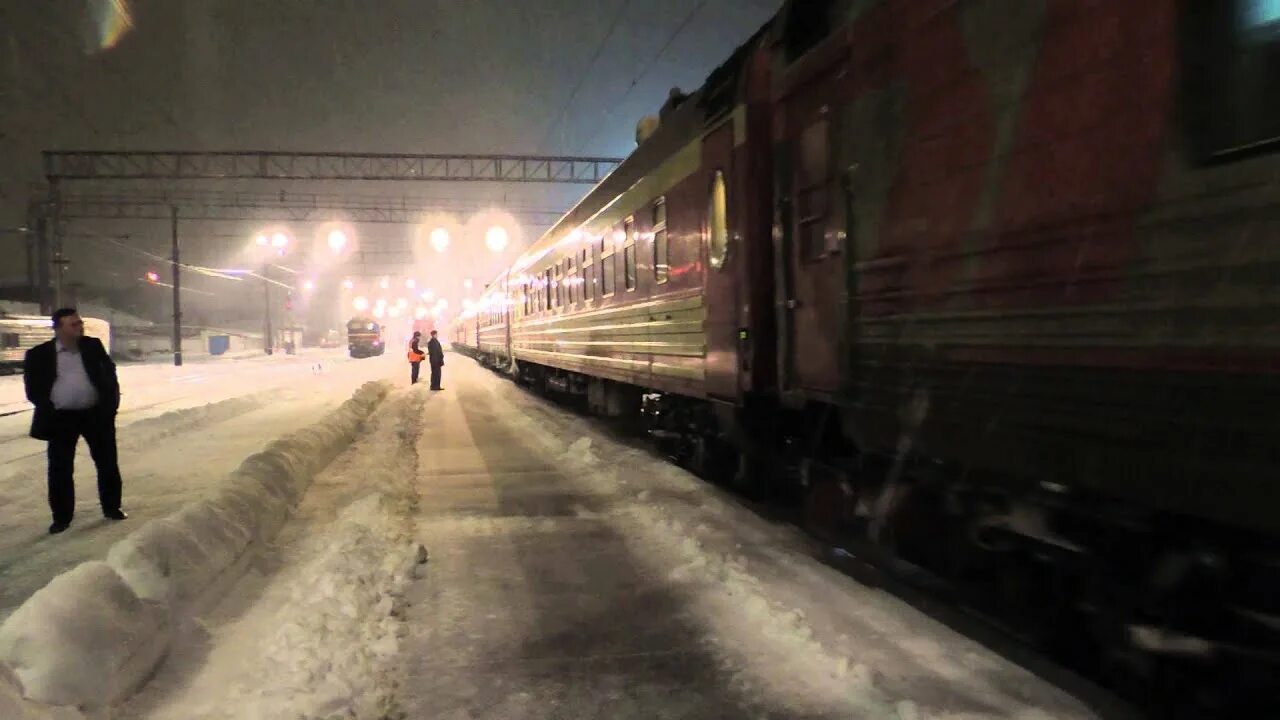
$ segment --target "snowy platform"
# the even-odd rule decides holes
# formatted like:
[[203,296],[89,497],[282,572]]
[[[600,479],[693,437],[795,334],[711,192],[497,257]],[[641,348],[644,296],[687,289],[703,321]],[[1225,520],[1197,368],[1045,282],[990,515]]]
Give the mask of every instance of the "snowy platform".
[[449,358],[443,393],[402,386],[387,397],[355,442],[315,479],[292,520],[246,564],[245,574],[183,629],[161,671],[112,717],[124,720],[196,720],[307,717],[478,719],[803,718],[914,720],[921,718],[1096,718],[1089,705],[879,589],[867,588],[812,559],[812,545],[792,528],[767,522],[722,493],[635,445],[607,438],[588,420],[563,411],[461,358]]

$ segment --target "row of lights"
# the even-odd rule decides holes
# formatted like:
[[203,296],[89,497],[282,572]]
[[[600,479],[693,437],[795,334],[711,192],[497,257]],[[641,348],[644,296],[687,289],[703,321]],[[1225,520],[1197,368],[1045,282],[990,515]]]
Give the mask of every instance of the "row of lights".
[[[291,242],[289,235],[281,230],[260,232],[255,237],[255,244],[261,248],[270,248],[282,254],[286,251]],[[494,225],[485,232],[485,243],[487,248],[496,253],[504,251],[511,240],[507,229],[499,225]],[[349,236],[346,230],[334,228],[327,233],[326,242],[329,249],[336,255],[343,254],[349,243]],[[428,234],[430,244],[437,252],[445,252],[451,243],[451,233],[444,227],[435,227]]]

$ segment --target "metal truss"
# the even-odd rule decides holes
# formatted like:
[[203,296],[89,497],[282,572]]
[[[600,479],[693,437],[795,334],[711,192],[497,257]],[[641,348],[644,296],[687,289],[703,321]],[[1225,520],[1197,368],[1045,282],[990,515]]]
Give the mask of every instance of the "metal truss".
[[620,164],[621,158],[504,155],[311,153],[264,151],[197,152],[193,151],[44,151],[43,156],[46,179],[53,183],[63,180],[188,180],[192,179],[438,181],[596,184]]
[[[303,193],[225,192],[196,192],[62,193],[59,197],[59,217],[68,220],[99,219],[143,220],[168,220],[173,207],[178,207],[182,220],[219,221],[315,222],[338,221],[364,223],[418,224],[428,212],[446,212],[464,214],[488,209],[483,203],[453,199],[405,196],[397,197]],[[562,215],[562,211],[547,208],[503,206],[502,210],[527,222],[530,226],[549,227]]]

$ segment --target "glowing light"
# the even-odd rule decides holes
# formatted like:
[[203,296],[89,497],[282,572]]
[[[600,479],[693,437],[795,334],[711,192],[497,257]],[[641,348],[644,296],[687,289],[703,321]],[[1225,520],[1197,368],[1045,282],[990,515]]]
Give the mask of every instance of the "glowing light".
[[428,312],[426,308],[420,306],[415,309],[415,316],[417,319],[421,319],[425,318]]
[[132,15],[129,5],[128,0],[94,0],[90,4],[96,17],[99,50],[107,50],[115,47],[134,26]]
[[431,301],[434,297],[434,292],[429,288],[422,291],[419,296],[422,301],[427,302]]
[[465,278],[462,282],[464,289],[471,289],[473,286],[473,281],[469,278]]
[[373,313],[374,317],[378,318],[382,318],[385,314],[385,306],[379,305],[374,307]]
[[266,234],[258,234],[255,239],[256,244],[259,246],[264,247],[269,244],[270,240]]
[[354,288],[354,282],[349,278],[343,280],[342,287],[347,290],[350,290]]
[[348,240],[347,234],[343,231],[339,229],[329,231],[327,239],[328,247],[335,253],[341,253],[346,247]]
[[159,275],[154,271],[148,271],[145,276],[148,282],[155,283],[159,282]]
[[379,280],[379,286],[381,289],[385,289],[389,288],[389,278],[384,277]]
[[312,291],[315,289],[315,285],[314,281],[310,279],[305,279],[302,285],[304,291]]
[[416,287],[416,280],[411,278],[405,280],[405,288],[412,289]]
[[283,233],[278,232],[271,236],[271,246],[278,249],[284,249],[289,243],[289,237]]
[[429,240],[433,248],[438,252],[443,252],[448,248],[450,241],[450,236],[448,231],[442,227],[432,229],[429,235]]
[[397,299],[395,307],[403,309],[408,306],[408,300],[402,297]]
[[361,312],[367,311],[369,308],[369,301],[367,297],[363,296],[358,296],[353,301],[353,306],[356,311]]
[[509,239],[506,229],[500,226],[493,226],[486,231],[485,238],[486,245],[492,252],[502,252],[507,246]]

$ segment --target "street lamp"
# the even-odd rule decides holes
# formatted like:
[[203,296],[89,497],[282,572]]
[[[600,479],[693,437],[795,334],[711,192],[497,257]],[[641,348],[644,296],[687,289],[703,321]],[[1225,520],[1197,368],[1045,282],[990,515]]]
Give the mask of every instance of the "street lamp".
[[450,242],[449,232],[444,227],[437,227],[430,231],[429,239],[432,246],[437,252],[444,252],[447,248]]
[[382,289],[389,289],[389,279],[386,277],[382,277],[379,282],[379,287]]
[[416,286],[416,280],[411,278],[405,280],[405,287],[409,289],[414,289]]
[[327,242],[329,248],[335,254],[340,254],[346,247],[348,240],[347,234],[342,229],[333,229],[328,233]]
[[496,253],[502,252],[508,246],[509,237],[505,228],[495,225],[487,230],[485,236],[485,242],[487,247],[492,251]]
[[471,278],[465,278],[462,283],[464,288],[470,290],[473,286],[473,282]]
[[353,307],[358,312],[366,312],[369,308],[369,301],[367,297],[363,296],[358,296],[353,301]]
[[303,290],[309,292],[315,290],[315,285],[314,281],[310,279],[305,279],[302,285]]
[[343,280],[342,287],[346,290],[352,290],[354,287],[354,282],[349,278]]

